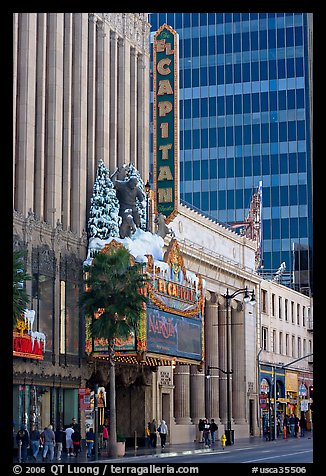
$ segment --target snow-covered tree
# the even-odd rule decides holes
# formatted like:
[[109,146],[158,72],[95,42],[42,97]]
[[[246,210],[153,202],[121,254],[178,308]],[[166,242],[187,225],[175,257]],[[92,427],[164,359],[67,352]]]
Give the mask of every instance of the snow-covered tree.
[[119,228],[121,221],[121,217],[119,217],[119,202],[116,196],[116,192],[113,184],[110,178],[109,171],[102,160],[100,160],[98,165],[96,179],[93,188],[93,193],[91,200],[90,213],[88,223],[88,228],[89,238],[99,238],[103,240],[107,239],[110,237],[119,237]]

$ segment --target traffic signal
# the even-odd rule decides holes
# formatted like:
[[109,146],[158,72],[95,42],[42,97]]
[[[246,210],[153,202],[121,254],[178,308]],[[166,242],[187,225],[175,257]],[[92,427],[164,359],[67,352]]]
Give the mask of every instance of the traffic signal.
[[313,386],[310,386],[309,389],[309,394],[310,398],[314,399],[313,398]]

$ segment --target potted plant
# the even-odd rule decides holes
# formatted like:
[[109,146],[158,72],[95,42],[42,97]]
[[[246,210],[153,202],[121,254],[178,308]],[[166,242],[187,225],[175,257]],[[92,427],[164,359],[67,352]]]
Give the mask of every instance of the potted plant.
[[125,440],[126,440],[124,436],[118,434],[117,437],[117,456],[121,457],[125,455]]

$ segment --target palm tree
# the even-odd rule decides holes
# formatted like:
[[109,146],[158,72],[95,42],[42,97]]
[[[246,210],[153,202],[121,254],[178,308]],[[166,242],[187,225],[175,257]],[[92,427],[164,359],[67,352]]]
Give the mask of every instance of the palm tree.
[[13,253],[13,326],[15,329],[18,320],[26,308],[27,303],[29,303],[30,299],[23,284],[27,281],[32,277],[25,272],[25,267],[24,258],[27,253],[23,250],[14,250]]
[[142,264],[132,262],[132,257],[124,246],[105,252],[96,253],[91,266],[85,268],[85,288],[80,297],[80,304],[87,316],[97,316],[93,319],[92,332],[94,336],[107,339],[108,343],[109,363],[110,400],[110,456],[117,457],[117,451],[116,412],[115,369],[114,338],[119,337],[126,338],[136,331],[147,298],[140,291],[148,281],[143,272]]

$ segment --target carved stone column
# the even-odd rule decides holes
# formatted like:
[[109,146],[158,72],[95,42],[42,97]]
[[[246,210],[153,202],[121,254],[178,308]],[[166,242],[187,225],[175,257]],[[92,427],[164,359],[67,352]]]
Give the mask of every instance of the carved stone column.
[[219,343],[218,339],[219,335],[218,318],[218,305],[215,294],[212,294],[209,302],[207,302],[205,310],[205,335],[206,349],[205,348],[207,369],[207,367],[213,367],[209,369],[210,378],[206,379],[206,417],[210,419],[213,417],[218,424],[219,418],[219,381],[221,377],[221,372],[217,367],[224,368],[219,365]]
[[232,403],[233,412],[232,415],[236,424],[245,423],[246,419],[246,403],[247,395],[245,367],[245,349],[244,326],[244,303],[238,302],[234,304],[234,309],[232,313],[232,354],[233,370]]
[[191,365],[190,370],[190,415],[193,422],[197,424],[200,418],[204,418],[205,414],[205,375],[204,368],[200,373],[198,370],[197,365]]
[[[224,301],[224,298],[220,295],[219,300],[218,318],[219,330],[218,342],[219,346],[219,365],[223,370],[227,370],[227,351],[226,353],[227,345],[227,315],[226,317],[227,312]],[[225,424],[227,420],[227,374],[221,372],[219,382],[219,392],[220,398],[219,403],[220,415],[221,421]]]
[[174,414],[175,420],[177,424],[191,424],[190,413],[190,366],[177,364],[174,370],[174,383],[175,387],[174,396]]

